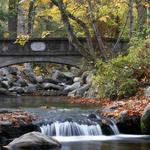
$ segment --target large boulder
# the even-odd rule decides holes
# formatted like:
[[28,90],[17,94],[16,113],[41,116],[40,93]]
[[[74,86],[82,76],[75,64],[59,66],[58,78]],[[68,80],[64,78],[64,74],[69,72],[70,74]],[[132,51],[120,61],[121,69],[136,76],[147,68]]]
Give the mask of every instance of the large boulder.
[[5,68],[1,68],[0,71],[0,76],[7,76],[9,73],[7,69]]
[[150,96],[150,87],[148,87],[144,89],[144,95],[146,96]]
[[[8,80],[12,84],[16,83],[19,80],[19,76],[12,75],[10,74],[9,76],[7,76]],[[11,76],[10,75],[11,75]]]
[[3,147],[10,150],[17,150],[22,149],[27,150],[34,149],[38,150],[45,149],[49,150],[55,148],[60,148],[61,146],[61,144],[57,141],[50,137],[48,137],[39,132],[32,132],[25,134],[18,138],[13,141],[6,146]]
[[8,81],[2,81],[1,84],[2,87],[6,89],[9,89],[10,87],[10,82]]
[[141,120],[141,129],[143,134],[150,134],[150,102],[146,107],[142,115]]
[[75,77],[73,80],[73,82],[80,82],[81,78],[80,80],[80,77]]
[[86,78],[86,84],[92,85],[92,76],[90,75],[89,74]]
[[82,86],[70,92],[69,92],[67,96],[75,97],[75,96],[79,97],[83,97],[85,92],[88,91],[89,87],[91,87],[87,84],[86,84]]
[[60,84],[59,83],[59,81],[58,80],[51,77],[46,77],[48,78],[45,78],[43,82],[46,83]]
[[13,75],[9,74],[6,75],[8,76],[2,76],[1,78],[2,80],[0,81],[9,81],[9,82],[13,80],[14,76],[13,78]]
[[0,96],[14,96],[15,94],[9,92],[7,89],[0,87]]
[[74,78],[74,74],[70,72],[63,72],[64,75],[69,78]]
[[79,83],[81,82],[75,82],[74,84],[66,86],[64,90],[64,92],[70,92],[79,88],[81,84]]
[[38,83],[43,83],[44,79],[43,80],[43,76],[36,76],[36,79]]
[[17,80],[18,85],[19,83],[21,87],[25,87],[29,85],[28,84],[26,80],[21,77],[20,77],[18,81]]
[[76,90],[74,90],[70,92],[66,95],[70,97],[75,97],[76,95]]
[[88,76],[87,72],[84,72],[81,77],[81,84],[86,84],[86,80]]
[[56,79],[60,82],[62,83],[69,84],[69,85],[73,83],[73,74],[68,72],[62,72],[58,70],[54,70],[54,74],[53,72],[52,77],[54,79]]
[[64,88],[62,86],[56,85],[52,83],[43,83],[42,85],[43,89],[48,90],[48,89],[53,90],[62,90]]
[[91,98],[97,98],[97,94],[96,90],[92,87],[90,87],[88,91],[86,91],[85,90],[84,97]]
[[9,73],[9,74],[16,75],[19,73],[18,69],[16,67],[12,67],[11,66],[7,67],[7,69]]
[[31,63],[24,63],[25,70],[26,69],[32,71]]
[[24,93],[24,89],[22,87],[14,86],[10,88],[9,87],[8,91],[13,92],[18,92],[16,93],[20,94]]
[[79,74],[80,70],[80,69],[75,67],[71,67],[70,69],[70,73],[71,72],[76,76]]
[[84,85],[80,87],[80,88],[76,90],[76,96],[79,97],[83,97],[85,92],[89,89],[90,86],[88,84],[84,84]]
[[31,94],[37,92],[37,85],[35,84],[28,84],[28,86],[26,87],[24,87],[24,92],[28,94]]

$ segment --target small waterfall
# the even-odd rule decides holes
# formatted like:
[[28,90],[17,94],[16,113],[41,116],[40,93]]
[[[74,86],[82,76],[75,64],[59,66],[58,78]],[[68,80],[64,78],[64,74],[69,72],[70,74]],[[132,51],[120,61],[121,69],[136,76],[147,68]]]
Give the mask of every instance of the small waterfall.
[[61,123],[57,121],[58,122],[55,122],[51,124],[44,125],[40,127],[41,131],[44,135],[53,136],[95,136],[102,135],[102,131],[100,126],[99,124],[93,125],[79,124],[75,122],[68,122],[68,121]]
[[115,135],[120,134],[119,130],[118,130],[117,126],[113,120],[109,120],[110,122],[109,126],[110,126],[111,129]]

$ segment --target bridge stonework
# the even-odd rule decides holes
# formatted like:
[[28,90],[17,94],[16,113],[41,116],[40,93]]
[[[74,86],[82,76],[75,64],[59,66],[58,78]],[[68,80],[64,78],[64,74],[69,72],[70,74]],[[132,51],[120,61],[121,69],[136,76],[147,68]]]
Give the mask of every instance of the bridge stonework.
[[[49,39],[34,39],[29,41],[23,46],[22,46],[18,44],[14,44],[14,40],[9,39],[5,40],[0,40],[0,68],[3,67],[10,65],[21,63],[30,62],[49,62],[54,63],[65,64],[79,67],[81,61],[83,57],[79,52],[79,51],[74,48],[68,41],[67,38],[51,38]],[[116,51],[125,50],[127,49],[127,42],[122,41],[121,40],[116,49]],[[115,43],[115,39],[106,39],[105,42],[108,47],[111,48],[113,47]],[[83,43],[86,43],[86,40],[83,38],[78,39]]]

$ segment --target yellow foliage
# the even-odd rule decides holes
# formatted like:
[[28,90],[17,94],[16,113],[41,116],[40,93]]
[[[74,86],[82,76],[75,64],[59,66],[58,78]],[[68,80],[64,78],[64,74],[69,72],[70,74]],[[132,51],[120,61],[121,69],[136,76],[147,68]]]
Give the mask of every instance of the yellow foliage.
[[37,65],[34,69],[34,73],[37,75],[41,75],[42,69],[38,66]]
[[150,7],[150,4],[147,2],[143,2],[143,5],[146,7]]
[[24,46],[28,41],[30,37],[29,35],[18,35],[16,41],[13,43],[17,44],[21,44],[19,45]]
[[26,10],[29,8],[29,4],[31,0],[26,0],[20,3],[22,7]]
[[100,19],[98,20],[105,22],[107,22],[109,18],[109,16],[108,15],[100,17]]
[[47,8],[49,9],[45,9],[37,12],[36,17],[50,16],[51,16],[51,18],[53,21],[60,22],[60,12],[56,6],[53,6],[51,9]]
[[41,34],[41,38],[46,38],[49,34],[50,36],[50,31],[43,31],[42,36]]
[[44,4],[46,4],[50,2],[50,0],[40,0],[38,1]]

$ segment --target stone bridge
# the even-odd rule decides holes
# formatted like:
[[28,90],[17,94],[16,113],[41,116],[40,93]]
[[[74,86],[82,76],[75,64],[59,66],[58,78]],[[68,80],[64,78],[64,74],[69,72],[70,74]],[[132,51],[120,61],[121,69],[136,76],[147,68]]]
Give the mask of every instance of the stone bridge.
[[[14,43],[15,40],[8,39],[2,40],[1,38],[0,43],[0,67],[4,67],[9,65],[27,62],[49,62],[54,63],[65,64],[75,66],[79,66],[80,63],[82,58],[83,58],[81,54],[68,42],[67,38],[52,38],[48,39],[35,39],[31,40],[28,42],[23,46]],[[121,41],[120,42],[116,50],[118,51],[121,50],[126,50],[127,46],[127,42]],[[116,41],[115,39],[105,39],[106,45],[110,48],[112,48]],[[86,43],[86,42],[85,38],[79,38],[79,39],[82,43]]]

